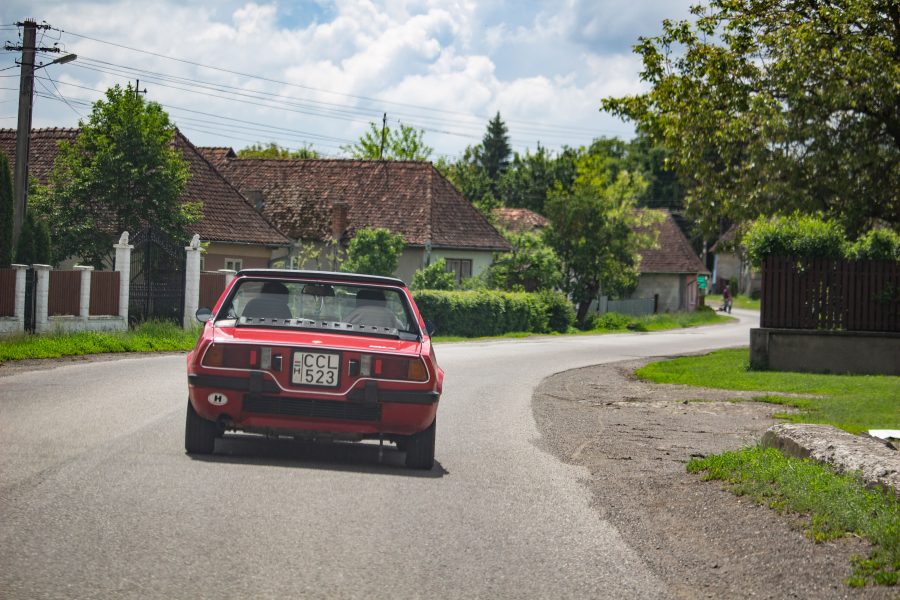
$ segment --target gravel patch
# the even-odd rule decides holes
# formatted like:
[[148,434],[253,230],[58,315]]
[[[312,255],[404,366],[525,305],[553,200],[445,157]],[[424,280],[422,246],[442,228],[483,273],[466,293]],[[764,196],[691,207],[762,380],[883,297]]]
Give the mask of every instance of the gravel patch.
[[595,509],[621,532],[659,578],[664,581],[672,598],[898,598],[898,589],[884,587],[850,588],[842,582],[852,574],[851,555],[868,555],[869,546],[864,540],[850,537],[816,545],[803,534],[797,517],[783,516],[723,490],[721,482],[702,482],[698,476],[685,473],[685,465],[690,459],[758,443],[766,429],[778,422],[772,414],[791,410],[783,406],[732,399],[759,396],[761,392],[738,392],[642,382],[633,375],[635,369],[653,360],[642,359],[563,372],[546,379],[533,394],[533,413],[542,436],[537,444],[566,462],[586,468],[585,484],[592,490]]

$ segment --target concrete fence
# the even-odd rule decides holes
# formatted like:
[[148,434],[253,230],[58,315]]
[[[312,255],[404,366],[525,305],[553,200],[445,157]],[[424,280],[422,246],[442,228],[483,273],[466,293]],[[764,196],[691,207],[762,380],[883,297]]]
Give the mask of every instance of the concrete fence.
[[[124,330],[128,329],[129,293],[131,278],[131,253],[134,247],[129,244],[129,236],[126,231],[114,245],[115,255],[114,271],[95,272],[92,266],[76,266],[70,271],[56,271],[49,265],[13,265],[8,269],[0,269],[0,336],[20,334],[26,331],[26,297],[27,271],[34,270],[34,333]],[[222,269],[217,272],[200,272],[202,249],[197,235],[186,248],[184,303],[181,325],[188,330],[197,324],[195,313],[200,306],[212,307],[219,296],[235,275],[235,271]]]

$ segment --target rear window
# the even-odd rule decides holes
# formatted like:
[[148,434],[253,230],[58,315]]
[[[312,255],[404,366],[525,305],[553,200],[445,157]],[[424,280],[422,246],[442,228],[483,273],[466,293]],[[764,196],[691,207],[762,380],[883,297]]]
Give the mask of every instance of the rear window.
[[383,328],[396,329],[401,332],[419,332],[404,293],[397,288],[337,283],[287,280],[259,280],[247,279],[239,281],[217,315],[217,320],[246,318],[255,319],[288,319],[332,323],[348,323]]

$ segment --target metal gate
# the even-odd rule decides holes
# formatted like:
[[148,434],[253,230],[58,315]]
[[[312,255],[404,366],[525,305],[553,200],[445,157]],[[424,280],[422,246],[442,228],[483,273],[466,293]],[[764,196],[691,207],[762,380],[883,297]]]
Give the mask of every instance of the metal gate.
[[37,272],[34,268],[30,267],[26,270],[25,285],[24,327],[27,332],[34,333],[36,326],[36,298]]
[[185,252],[183,244],[177,244],[164,232],[148,227],[136,234],[132,239],[131,272],[129,308],[129,321],[134,322],[141,322],[152,319],[169,320],[180,323],[183,316],[185,277]]

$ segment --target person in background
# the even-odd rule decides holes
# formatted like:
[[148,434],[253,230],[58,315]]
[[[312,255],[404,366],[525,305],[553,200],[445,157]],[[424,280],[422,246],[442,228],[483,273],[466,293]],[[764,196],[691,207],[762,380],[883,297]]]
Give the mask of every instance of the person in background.
[[732,305],[732,296],[730,290],[730,286],[726,284],[723,291],[723,310],[728,313],[731,313]]

